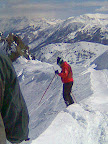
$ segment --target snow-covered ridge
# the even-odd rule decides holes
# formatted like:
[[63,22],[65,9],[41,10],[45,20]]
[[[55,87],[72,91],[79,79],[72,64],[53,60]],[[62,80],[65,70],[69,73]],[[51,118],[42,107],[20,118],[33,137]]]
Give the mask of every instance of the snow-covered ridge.
[[69,22],[67,23],[79,22],[83,23],[88,25],[88,24],[92,26],[90,27],[97,25],[103,26],[107,26],[108,24],[108,14],[83,14],[85,15],[81,15],[76,17],[70,17],[66,20],[65,21]]
[[[108,49],[107,43],[106,45],[101,44],[103,39],[107,41],[107,14],[106,16],[104,25],[103,21],[98,14],[96,19],[96,15],[84,15],[76,18],[70,18],[61,22],[57,22],[52,21],[51,24],[49,21],[45,22],[37,20],[36,19],[36,23],[27,22],[28,20],[26,19],[22,21],[22,19],[18,21],[12,25],[7,25],[7,29],[5,33],[9,32],[11,30],[15,32],[21,36],[25,42],[28,42],[30,47],[36,55],[37,60],[27,60],[21,57],[14,62],[14,66],[18,76],[22,92],[26,101],[29,112],[30,118],[30,132],[29,137],[31,138],[29,144],[49,144],[71,144],[73,141],[73,144],[77,144],[81,143],[86,144],[108,144],[108,138],[107,134],[108,130],[108,112],[106,111],[108,107],[108,72],[106,65],[103,59],[103,53],[105,57]],[[38,105],[40,100],[49,84],[54,76],[56,69],[60,70],[56,63],[57,56],[61,56],[65,60],[71,64],[73,71],[74,76],[74,80],[73,93],[78,103],[71,106],[66,109],[64,101],[62,95],[62,84],[60,78],[56,76],[52,84],[46,93],[40,105]],[[98,66],[101,63],[101,71],[97,71],[93,66],[89,65],[92,63]],[[103,23],[100,28],[100,21]],[[90,24],[86,25],[87,22],[91,22]],[[101,37],[101,36],[105,34],[105,37]],[[24,141],[23,144],[27,144]]]
[[33,27],[39,27],[44,29],[51,25],[54,25],[61,22],[63,20],[58,20],[54,19],[48,20],[43,18],[41,19],[42,18],[35,19],[37,18],[32,19],[34,18],[20,17],[14,17],[10,18],[7,18],[3,19],[5,18],[0,18],[0,23],[1,21],[0,25],[0,29],[4,34],[7,30],[7,32],[11,32],[19,30],[23,30],[25,28],[30,27],[28,26]]
[[36,58],[40,60],[40,61],[49,62],[47,63],[52,63],[56,62],[56,59],[58,55],[62,57],[71,64],[80,64],[84,63],[88,61],[94,57],[94,58],[98,56],[103,52],[107,50],[108,50],[108,46],[100,44],[88,42],[79,42],[77,43],[72,43],[74,44],[66,43],[62,43],[50,44],[42,48],[36,53]]
[[[78,17],[75,19],[79,20],[77,19],[81,20],[81,19],[86,22],[91,22],[97,24],[98,24],[100,21],[102,25],[103,22],[103,25],[107,25],[108,23],[107,19],[108,21],[108,14],[100,14],[96,13],[98,14],[89,14],[81,15],[79,19]],[[102,21],[101,22],[101,20],[102,20]]]
[[[72,43],[80,41],[86,41],[100,43],[104,44],[108,44],[107,42],[108,34],[108,15],[97,14],[91,15],[93,14],[89,14],[87,15],[82,15],[79,17],[69,18],[66,20],[65,20],[58,25],[49,28],[42,32],[43,35],[42,36],[40,32],[38,32],[38,35],[34,41],[30,44],[30,48],[34,49],[33,48],[33,47],[36,48],[32,51],[36,51],[37,49],[47,45],[47,44],[52,43],[62,43],[60,42]],[[42,40],[41,42],[39,41]]]
[[[107,128],[108,122],[108,117],[107,113],[108,103],[107,104],[108,100],[107,94],[108,92],[108,84],[106,85],[106,81],[108,78],[108,70],[106,71],[97,71],[90,68],[89,71],[91,74],[91,81],[93,90],[93,94],[90,98],[85,100],[81,103],[79,104],[75,104],[69,107],[65,110],[58,114],[57,116],[47,130],[43,133],[37,139],[32,142],[32,144],[43,144],[43,140],[45,144],[81,144],[79,143],[88,144],[107,144],[108,142],[108,126]],[[101,83],[102,82],[98,80],[101,79],[103,80],[103,83]],[[107,77],[107,79],[106,79],[105,78],[105,74]],[[106,86],[104,86],[104,85],[105,84]]]
[[[59,144],[65,142],[65,144],[71,144],[72,140],[74,144],[82,142],[85,144],[98,144],[100,140],[101,144],[106,144],[108,139],[107,136],[107,116],[106,112],[107,108],[107,85],[108,75],[107,70],[97,71],[94,68],[94,66],[91,66],[90,63],[97,58],[107,50],[107,46],[99,44],[85,42],[81,42],[73,44],[66,44],[61,43],[54,45],[50,45],[44,49],[42,49],[43,53],[43,57],[45,61],[43,62],[36,60],[27,60],[21,57],[13,64],[19,77],[20,84],[22,92],[24,96],[29,110],[30,118],[30,133],[29,137],[32,138],[28,144],[43,144],[43,140],[45,144],[51,144],[55,143]],[[42,96],[52,79],[54,75],[54,69],[60,69],[56,64],[56,57],[58,52],[63,58],[71,64],[73,71],[74,76],[74,80],[73,93],[78,103],[80,103],[69,107],[68,109],[65,109],[65,106],[62,95],[62,85],[61,81],[58,76],[55,78],[47,92],[42,100],[40,106],[38,104]],[[93,52],[93,55],[90,59],[89,56],[85,58],[85,61],[82,61],[84,57],[79,57],[79,64],[77,58],[76,60],[74,51],[82,53],[84,50]],[[100,63],[99,59],[97,63]],[[24,141],[23,144],[26,144]]]
[[[106,51],[107,47],[99,44],[90,43],[80,43],[76,43],[76,49],[71,49],[71,52],[69,52],[69,48],[64,54],[64,50],[66,49],[66,44],[62,44],[56,45],[56,48],[50,53],[52,49],[47,48],[45,55],[47,59],[47,54],[50,55],[48,59],[49,62],[41,62],[37,60],[27,60],[21,57],[13,64],[19,77],[20,85],[28,107],[30,116],[30,135],[31,140],[28,144],[43,144],[43,140],[45,144],[71,144],[72,142],[75,144],[79,143],[88,144],[100,144],[98,143],[107,144],[108,140],[107,133],[108,116],[107,115],[108,100],[107,96],[108,90],[108,70],[103,68],[101,71],[94,70],[94,66],[89,65],[93,60],[102,54]],[[78,103],[70,106],[66,110],[64,102],[62,98],[62,87],[60,79],[56,77],[42,100],[41,104],[39,106],[38,104],[43,94],[54,75],[54,69],[59,68],[54,64],[56,61],[56,59],[53,59],[53,52],[61,49],[62,52],[61,55],[64,59],[69,60],[69,59],[73,61],[70,56],[70,53],[75,50],[88,49],[94,51],[95,55],[90,59],[86,60],[87,63],[73,64],[72,65],[73,70],[74,74],[74,79],[75,81],[73,89],[73,93]],[[50,64],[49,63],[52,57],[54,63]],[[104,65],[104,61],[102,61],[101,65]],[[88,66],[84,67],[88,62]],[[91,94],[90,89],[93,89]],[[98,61],[98,64],[102,60]],[[90,74],[90,80],[88,78]],[[24,141],[23,144],[26,144]]]
[[72,17],[65,20],[43,19],[35,19],[37,18],[32,19],[24,17],[25,18],[18,18],[4,19],[0,19],[0,30],[4,32],[5,35],[9,33],[10,32],[12,32],[20,36],[23,40],[25,44],[29,45],[30,48],[32,53],[36,52],[38,49],[43,47],[49,44],[54,43],[59,43],[63,42],[68,43],[72,43],[80,41],[94,42],[103,44],[107,45],[108,43],[108,15],[106,14],[85,14],[87,15],[83,15],[76,17]]

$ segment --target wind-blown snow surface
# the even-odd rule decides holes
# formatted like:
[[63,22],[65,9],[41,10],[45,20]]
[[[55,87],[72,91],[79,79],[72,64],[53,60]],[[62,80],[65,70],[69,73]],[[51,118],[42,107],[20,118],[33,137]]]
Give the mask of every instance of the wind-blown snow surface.
[[[22,144],[82,144],[108,144],[108,111],[107,113],[108,105],[108,69],[104,69],[104,67],[100,70],[94,69],[95,65],[95,59],[97,58],[96,64],[100,63],[99,59],[102,55],[108,48],[108,46],[103,46],[105,45],[83,42],[72,44],[63,44],[50,45],[46,47],[45,52],[43,48],[43,55],[39,58],[47,62],[43,62],[36,60],[27,60],[21,57],[14,63],[14,66],[18,76],[21,88],[23,94],[28,107],[30,118],[30,122],[29,126],[30,130],[29,137],[31,138],[29,142],[22,142]],[[62,97],[62,84],[60,78],[56,76],[53,81],[49,88],[45,94],[40,104],[39,103],[45,91],[49,85],[54,76],[54,69],[60,69],[56,64],[56,58],[58,54],[71,64],[73,70],[74,76],[74,80],[73,93],[78,103],[70,106],[66,109],[64,101]],[[90,65],[92,61],[94,65]],[[86,54],[91,53],[90,55],[86,55]],[[102,66],[105,62],[103,61]]]
[[[61,81],[58,81],[58,79],[56,76],[54,79],[51,86],[49,88],[45,95],[40,104],[39,103],[40,100],[45,91],[55,74],[53,69],[53,65],[47,63],[43,63],[37,60],[29,60],[29,61],[21,57],[14,63],[14,64],[19,80],[22,92],[24,96],[29,111],[30,119],[30,136],[31,140],[35,139],[36,138],[48,127],[59,111],[61,111],[65,106],[64,102],[62,98],[62,92]],[[27,144],[29,143],[28,141]]]
[[91,87],[93,91],[93,94],[88,98],[84,100],[77,104],[74,104],[65,109],[57,115],[57,116],[47,130],[42,134],[35,140],[31,143],[34,144],[108,144],[108,70],[104,70],[96,71],[91,67],[87,70],[92,74],[90,75],[91,81]]
[[[14,64],[19,80],[21,88],[23,94],[28,107],[30,118],[30,126],[29,124],[30,132],[29,136],[30,138],[30,142],[23,142],[23,144],[27,143],[28,144],[52,143],[60,144],[61,142],[66,144],[90,144],[104,144],[108,143],[108,129],[107,118],[108,114],[106,110],[108,109],[108,101],[107,97],[108,81],[108,58],[107,60],[108,55],[106,51],[108,48],[107,44],[108,32],[108,15],[98,15],[100,14],[93,15],[89,14],[74,18],[70,18],[64,21],[58,20],[49,21],[44,19],[42,20],[30,20],[26,18],[11,19],[7,19],[1,20],[0,27],[6,37],[9,32],[17,34],[28,44],[30,48],[36,55],[37,60],[25,60],[24,58],[20,57]],[[74,78],[74,85],[72,91],[78,103],[71,106],[66,109],[62,95],[62,84],[60,78],[56,76],[53,81],[46,93],[39,106],[39,102],[40,100],[51,81],[54,76],[54,70],[59,69],[56,64],[56,60],[57,56],[61,56],[65,60],[71,64],[73,70]],[[4,52],[4,42],[0,44],[0,51],[2,46],[2,52]],[[94,69],[91,64],[95,64],[98,66]],[[98,44],[100,43],[106,44],[107,45]],[[51,138],[55,136],[55,139]]]

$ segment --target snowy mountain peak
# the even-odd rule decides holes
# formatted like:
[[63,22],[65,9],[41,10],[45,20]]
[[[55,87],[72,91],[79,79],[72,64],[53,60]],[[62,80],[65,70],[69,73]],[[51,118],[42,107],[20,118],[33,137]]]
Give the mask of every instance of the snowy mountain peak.
[[107,21],[108,17],[108,14],[103,14],[97,13],[95,14],[86,14],[84,15],[90,17],[88,18],[101,19],[106,19]]
[[75,17],[71,17],[65,20],[46,19],[26,18],[27,17],[21,18],[17,18],[5,19],[1,19],[0,27],[1,31],[3,31],[5,36],[7,36],[8,33],[12,32],[20,36],[25,44],[29,45],[30,48],[33,53],[37,51],[37,49],[42,48],[42,47],[52,43],[59,43],[63,42],[68,43],[80,42],[78,41],[94,42],[99,43],[107,45],[108,43],[108,15],[106,14],[87,14],[83,15]]

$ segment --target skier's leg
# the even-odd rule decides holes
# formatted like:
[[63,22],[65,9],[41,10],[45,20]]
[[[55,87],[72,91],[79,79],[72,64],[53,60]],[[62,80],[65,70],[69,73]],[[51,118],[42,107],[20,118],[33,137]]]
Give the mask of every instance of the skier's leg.
[[66,104],[66,106],[70,106],[69,105],[74,103],[74,102],[70,94],[71,92],[72,87],[73,83],[74,82],[69,82],[71,83],[67,83],[63,84],[63,97]]
[[68,85],[70,84],[66,83],[64,84],[63,85],[63,96],[66,106],[69,106],[71,103],[72,105],[71,98],[69,95],[69,86]]
[[72,104],[74,103],[74,101],[71,95],[72,88],[73,84],[73,82],[70,82],[69,85],[69,94],[68,95],[69,99],[69,103]]
[[74,102],[73,97],[72,99],[71,95],[69,95],[69,104],[73,104]]
[[69,103],[67,97],[67,89],[66,91],[67,87],[66,89],[66,84],[63,84],[63,96],[66,106],[69,106]]
[[69,93],[68,94],[69,104],[73,104],[74,102],[74,101],[71,95],[72,85],[73,87],[73,82],[70,82],[68,85],[68,91]]

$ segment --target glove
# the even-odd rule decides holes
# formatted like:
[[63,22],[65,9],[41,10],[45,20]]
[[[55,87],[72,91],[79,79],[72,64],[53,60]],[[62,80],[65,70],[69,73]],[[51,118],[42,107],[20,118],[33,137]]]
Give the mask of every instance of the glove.
[[59,73],[57,69],[55,72],[55,74],[58,74]]

